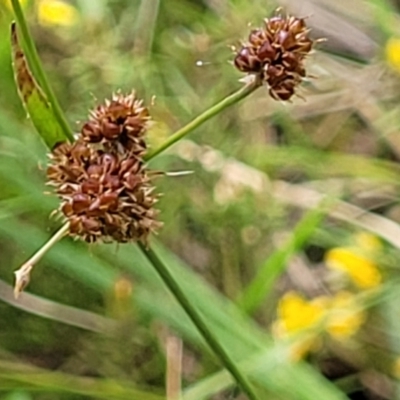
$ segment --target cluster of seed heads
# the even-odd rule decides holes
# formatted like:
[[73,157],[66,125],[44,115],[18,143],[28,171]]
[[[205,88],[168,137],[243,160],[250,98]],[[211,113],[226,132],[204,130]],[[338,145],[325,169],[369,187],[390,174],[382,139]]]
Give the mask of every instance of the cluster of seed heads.
[[50,164],[47,169],[48,183],[53,186],[61,200],[60,211],[69,223],[69,231],[71,235],[83,238],[86,242],[94,242],[98,240],[122,242],[139,241],[146,243],[149,235],[162,225],[156,220],[158,212],[153,208],[158,199],[151,181],[151,174],[147,170],[143,158],[146,152],[145,134],[150,123],[150,117],[147,109],[133,92],[126,96],[117,94],[91,112],[89,120],[83,125],[75,143],[62,143],[55,148],[50,156]]
[[[162,223],[157,220],[158,212],[154,207],[160,196],[154,193],[152,178],[159,174],[149,172],[144,159],[147,150],[145,135],[151,122],[148,110],[133,92],[127,95],[114,94],[111,100],[107,100],[92,111],[73,143],[66,142],[57,144],[52,150],[47,171],[48,184],[54,187],[56,193],[60,199],[60,205],[57,211],[68,223],[58,232],[62,236],[67,230],[71,236],[82,239],[90,243],[98,241],[110,242],[115,241],[121,243],[139,241],[147,245],[149,235],[161,227]],[[310,40],[304,18],[283,17],[277,13],[274,17],[264,20],[265,26],[251,31],[248,39],[235,54],[234,64],[240,71],[254,75],[256,84],[264,83],[268,85],[270,95],[277,100],[289,100],[295,93],[297,88],[306,75],[304,61],[316,41]],[[17,297],[29,282],[31,270],[38,258],[39,252],[24,264],[16,273],[15,296]],[[33,86],[34,81],[25,65],[19,66]],[[25,62],[21,51],[16,61]],[[17,44],[14,24],[13,39]],[[53,238],[58,239],[62,237],[57,234]]]
[[[149,235],[162,225],[156,220],[158,212],[153,208],[158,198],[154,193],[151,176],[147,170],[143,158],[146,152],[145,134],[150,123],[150,118],[147,108],[133,93],[126,96],[115,94],[112,99],[99,106],[90,113],[89,119],[82,127],[75,143],[62,143],[55,148],[50,157],[50,164],[47,170],[48,183],[53,186],[61,201],[59,210],[69,223],[69,233],[92,243],[98,240],[119,242],[138,241],[146,242]],[[234,64],[240,71],[255,75],[258,80],[268,85],[270,95],[276,100],[289,100],[295,93],[296,89],[306,75],[304,60],[313,47],[314,41],[309,38],[309,31],[303,18],[285,17],[277,14],[273,17],[265,20],[265,26],[251,31],[248,39],[236,53]]]
[[264,20],[264,27],[252,30],[247,40],[237,52],[234,60],[234,64],[240,71],[256,75],[257,79],[268,84],[270,95],[277,100],[289,100],[295,93],[296,89],[306,75],[304,64],[304,60],[311,50],[313,46],[314,42],[309,36],[309,30],[306,26],[304,19],[292,16],[284,17],[280,15],[275,15],[274,17]]

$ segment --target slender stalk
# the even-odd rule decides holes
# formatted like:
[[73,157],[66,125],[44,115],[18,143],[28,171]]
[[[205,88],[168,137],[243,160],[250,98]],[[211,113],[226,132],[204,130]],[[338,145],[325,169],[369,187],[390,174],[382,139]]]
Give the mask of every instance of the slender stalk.
[[182,376],[182,359],[183,345],[182,341],[179,337],[169,334],[168,335],[166,341],[166,362],[167,366],[166,371],[166,400],[182,400],[182,382],[181,384]]
[[14,295],[16,299],[25,287],[26,287],[30,280],[30,274],[34,266],[51,248],[51,247],[67,234],[69,227],[69,223],[66,223],[50,238],[48,242],[43,245],[36,253],[17,270],[14,272],[16,277],[14,288]]
[[51,248],[56,243],[67,234],[69,227],[69,223],[66,223],[41,247],[26,263],[29,264],[33,265],[37,263]]
[[225,109],[246,97],[254,91],[260,86],[259,80],[255,79],[252,83],[248,84],[232,94],[226,97],[218,103],[208,109],[173,134],[157,149],[145,156],[145,160],[149,160],[153,158],[170,147],[202,124],[208,120],[221,112]]
[[202,335],[212,350],[217,355],[221,362],[234,378],[245,393],[246,393],[250,400],[256,400],[258,399],[250,383],[237,367],[235,363],[214,335],[207,325],[200,313],[191,303],[171,273],[167,267],[152,249],[146,248],[143,244],[138,243],[140,249],[156,270],[159,275],[185,311]]
[[70,141],[74,140],[73,134],[55,95],[47,79],[33,41],[28,28],[22,9],[18,0],[11,0],[12,5],[25,46],[25,52],[29,63],[35,74],[35,76],[46,95],[48,100],[52,107],[55,117],[60,125],[66,137]]

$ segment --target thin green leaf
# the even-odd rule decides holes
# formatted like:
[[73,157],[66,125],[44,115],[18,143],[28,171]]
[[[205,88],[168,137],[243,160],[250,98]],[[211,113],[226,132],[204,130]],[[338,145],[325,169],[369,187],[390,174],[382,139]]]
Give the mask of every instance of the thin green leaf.
[[[98,399],[133,400],[162,400],[166,398],[153,393],[147,392],[137,389],[129,382],[122,382],[109,379],[80,377],[60,372],[48,371],[34,367],[29,367],[14,362],[0,361],[0,377],[6,388],[10,388],[10,383],[14,383],[14,387],[20,389],[25,389],[43,392],[56,392],[73,393],[97,398]],[[2,383],[0,383],[0,391],[2,388]]]
[[18,390],[11,393],[10,393],[3,398],[1,399],[4,400],[32,400],[32,398],[27,392],[19,390]]
[[17,33],[16,24],[12,22],[11,29],[11,38],[14,74],[19,94],[23,104],[37,131],[48,147],[52,150],[56,144],[64,142],[74,138],[66,135],[65,132],[55,116],[54,111],[46,96],[36,81],[31,73],[24,53],[20,45]]
[[28,28],[21,6],[18,0],[11,0],[12,5],[25,47],[26,57],[31,66],[34,75],[37,79],[47,97],[50,104],[51,104],[55,119],[57,120],[66,137],[73,142],[73,134],[70,128],[63,112],[48,80],[44,71],[33,40]]
[[243,293],[239,301],[239,307],[243,310],[249,313],[253,312],[259,307],[277,279],[285,269],[286,263],[291,256],[303,246],[306,241],[321,221],[324,215],[323,209],[312,210],[307,213],[296,227],[288,241],[271,255],[260,268],[256,276]]
[[[312,367],[305,363],[292,363],[284,361],[283,348],[277,346],[274,348],[268,348],[263,352],[240,363],[240,367],[251,375],[254,382],[258,382],[259,384],[268,388],[272,393],[276,393],[280,396],[285,399],[306,400],[310,399],[339,400],[347,400],[346,395],[338,390],[333,383],[328,381],[320,375],[316,374]],[[198,381],[184,390],[183,396],[183,400],[205,400],[214,394],[226,389],[232,385],[232,378],[224,371],[220,371]]]

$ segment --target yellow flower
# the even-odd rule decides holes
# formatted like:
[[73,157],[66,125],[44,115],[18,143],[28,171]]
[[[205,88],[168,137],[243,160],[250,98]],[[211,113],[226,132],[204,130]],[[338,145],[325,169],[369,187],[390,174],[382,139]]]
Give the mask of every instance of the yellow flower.
[[273,325],[273,332],[276,337],[280,338],[285,337],[291,340],[289,351],[289,356],[292,361],[297,361],[305,356],[310,350],[318,348],[321,343],[321,338],[319,335],[323,330],[336,340],[345,340],[356,333],[365,320],[365,314],[358,304],[354,295],[348,292],[337,292],[334,297],[330,298],[322,296],[309,301],[296,292],[290,292],[283,296],[278,305],[277,315],[277,319]]
[[367,232],[360,232],[354,236],[354,241],[356,246],[358,247],[363,251],[372,255],[376,255],[380,251],[382,250],[382,243],[380,239],[376,236]]
[[386,60],[388,64],[399,72],[400,72],[400,38],[396,38],[392,37],[387,42],[385,46],[385,54]]
[[356,285],[363,289],[372,288],[377,286],[381,283],[382,277],[376,265],[368,258],[358,252],[358,249],[348,248],[335,248],[327,252],[325,259],[328,267],[334,269],[344,272],[351,278]]
[[283,296],[278,305],[277,315],[278,317],[274,327],[275,335],[282,336],[300,332],[313,327],[321,323],[321,327],[334,337],[338,338],[351,336],[356,332],[365,320],[365,316],[363,312],[356,303],[354,295],[348,292],[342,291],[337,293],[334,297],[330,299],[326,297],[317,297],[309,302],[296,292],[290,292]]
[[326,331],[333,337],[337,339],[344,339],[355,334],[359,329],[365,320],[365,314],[357,305],[354,300],[354,295],[348,292],[340,292],[335,295],[332,301],[330,310],[326,325]]
[[326,298],[320,297],[310,301],[308,301],[296,292],[289,292],[284,295],[278,305],[278,319],[275,325],[275,331],[278,336],[282,336],[288,334],[295,333],[313,326],[320,322],[325,312]]
[[71,5],[63,1],[59,0],[39,0],[37,6],[37,12],[39,23],[43,25],[56,25],[69,26],[73,25],[77,22],[79,15],[77,9]]
[[353,246],[349,247],[341,247],[335,248],[327,252],[325,256],[325,260],[328,266],[332,269],[342,271],[350,277],[356,285],[363,289],[373,288],[377,286],[381,283],[382,277],[377,266],[374,261],[382,250],[382,244],[378,237],[366,232],[362,232],[353,236],[352,241]]

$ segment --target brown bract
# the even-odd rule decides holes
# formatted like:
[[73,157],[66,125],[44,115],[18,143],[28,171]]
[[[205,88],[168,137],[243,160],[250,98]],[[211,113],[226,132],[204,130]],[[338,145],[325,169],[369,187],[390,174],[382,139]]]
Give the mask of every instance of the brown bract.
[[[154,189],[142,157],[146,150],[146,146],[143,137],[150,119],[147,110],[132,94],[125,97],[117,95],[109,102],[92,112],[90,121],[84,124],[77,141],[72,144],[64,143],[55,148],[50,157],[51,161],[47,171],[48,183],[53,186],[61,200],[60,210],[69,223],[71,235],[80,237],[89,242],[94,242],[98,240],[124,242],[141,240],[145,244],[149,234],[162,226],[156,219],[158,211],[153,208],[159,197],[153,193]],[[111,135],[111,131],[119,133]]]
[[309,30],[306,26],[304,19],[291,16],[284,17],[279,15],[264,20],[265,27],[256,29],[251,31],[247,41],[238,51],[234,60],[234,64],[240,71],[256,75],[262,81],[267,83],[269,87],[269,92],[272,97],[277,100],[289,100],[294,94],[297,87],[306,75],[306,73],[303,62],[305,58],[312,49],[314,42],[309,36]]

